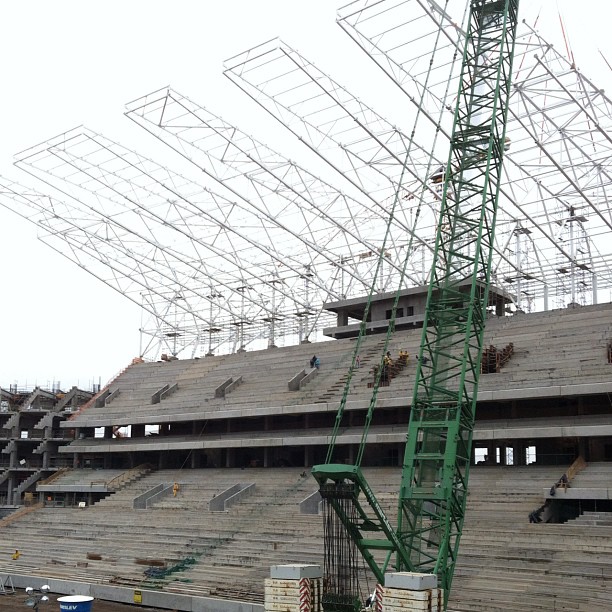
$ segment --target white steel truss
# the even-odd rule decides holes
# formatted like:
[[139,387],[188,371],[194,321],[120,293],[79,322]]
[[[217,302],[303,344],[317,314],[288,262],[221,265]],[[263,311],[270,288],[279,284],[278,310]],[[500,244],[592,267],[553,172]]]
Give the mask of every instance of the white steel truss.
[[[522,22],[516,46],[513,81],[513,92],[508,125],[509,149],[504,167],[505,180],[500,203],[504,213],[501,230],[507,241],[517,224],[530,233],[530,240],[535,249],[532,264],[518,268],[509,260],[497,259],[497,281],[514,283],[521,278],[530,283],[532,297],[542,297],[558,286],[559,262],[564,262],[562,268],[589,272],[589,301],[597,301],[597,288],[609,288],[611,280],[609,269],[612,247],[606,236],[610,231],[611,211],[606,191],[611,175],[611,148],[612,102],[595,84],[532,27]],[[442,30],[447,41],[435,66],[450,66],[449,58],[460,46],[457,34],[463,31],[450,14],[449,4],[456,10],[461,3],[412,0],[393,0],[378,2],[359,0],[340,8],[338,24],[392,80],[409,99],[414,101],[413,90],[422,86],[431,55],[414,41],[431,39]],[[560,208],[584,218],[586,248],[573,252],[557,239],[557,215],[551,214]],[[444,107],[444,78],[426,88],[432,94],[424,98],[427,118]],[[439,126],[446,132],[450,119],[450,110]],[[447,78],[452,81],[457,75],[447,71]]]
[[170,352],[179,340],[184,348],[197,346],[202,331],[210,327],[210,320],[204,320],[188,306],[187,287],[180,282],[171,256],[151,244],[141,240],[123,227],[67,200],[61,200],[42,194],[8,179],[0,178],[0,204],[38,227],[39,240],[139,306],[149,315],[149,324],[143,326],[142,332],[154,346],[154,353]]
[[[341,223],[332,207],[346,198],[308,173],[277,156],[276,173],[284,163],[283,180],[269,172],[260,172],[264,179],[273,178],[274,184],[266,184],[260,176],[249,196],[231,200],[200,185],[100,135],[83,128],[77,128],[19,154],[15,165],[44,181],[103,222],[117,224],[135,241],[155,248],[171,261],[168,266],[180,288],[172,293],[164,313],[187,310],[202,314],[212,309],[222,311],[204,329],[226,330],[230,325],[238,328],[238,348],[266,337],[271,346],[279,336],[309,337],[314,325],[329,323],[332,315],[322,314],[322,303],[339,297],[336,286],[345,292],[341,295],[360,295],[367,291],[373,275],[372,269],[384,242],[376,238],[375,225],[362,222],[353,234],[349,230],[349,217]],[[315,188],[319,197],[327,189],[327,207],[313,205],[306,197]],[[224,341],[231,350],[236,348],[236,335],[226,333]],[[290,168],[301,181],[300,190],[290,186]],[[171,338],[183,337],[186,332],[178,328],[167,333]],[[226,176],[222,184],[229,187],[234,197],[239,195]],[[369,234],[367,241],[358,235],[364,231]],[[392,260],[387,268],[398,267]]]
[[[156,358],[160,352],[200,354],[304,341],[333,321],[322,305],[328,301],[425,283],[430,266],[460,63],[466,2],[462,0],[357,0],[339,9],[338,25],[389,78],[404,112],[402,122],[389,121],[280,39],[263,43],[226,60],[224,74],[330,167],[332,179],[320,177],[170,87],[129,102],[126,115],[174,151],[181,174],[85,128],[77,128],[18,154],[16,166],[45,182],[55,195],[51,198],[5,180],[2,184],[0,204],[39,226],[41,240],[142,307],[151,316],[143,328],[150,345],[144,352]],[[518,310],[597,301],[597,291],[611,291],[612,211],[607,193],[612,175],[612,102],[599,88],[534,29],[523,23],[518,37],[507,133],[508,138],[493,263],[493,282],[513,292]]]
[[[245,207],[197,184],[106,138],[82,128],[78,128],[20,154],[16,164],[62,193],[64,198],[103,223],[118,225],[131,242],[147,252],[152,248],[166,261],[171,279],[181,290],[172,290],[168,301],[173,304],[172,309],[187,310],[207,319],[211,304],[217,315],[206,327],[225,331],[224,343],[236,344],[235,334],[229,334],[228,329],[238,329],[239,348],[268,336],[272,327],[279,335],[292,334],[300,325],[299,319],[309,312],[315,322],[320,316],[320,307],[324,300],[337,297],[316,274],[318,265],[317,250],[304,248],[303,253],[299,252],[287,232],[271,219],[260,217]],[[173,284],[165,278],[159,287],[162,292]],[[188,288],[192,297],[187,303],[185,293]],[[337,266],[327,266],[336,275]],[[310,332],[301,325],[305,337]],[[310,246],[304,238],[300,244]],[[161,264],[155,259],[153,268]]]
[[[175,150],[201,170],[253,206],[258,214],[274,214],[275,222],[290,227],[304,219],[299,232],[312,237],[312,242],[332,256],[330,263],[341,268],[341,283],[339,292],[342,297],[361,295],[368,291],[375,262],[384,244],[387,274],[380,280],[379,291],[397,286],[409,235],[415,232],[408,219],[394,216],[390,225],[390,233],[385,236],[390,213],[387,203],[368,202],[366,206],[255,139],[200,105],[171,89],[164,89],[152,93],[129,104],[126,115]],[[421,279],[411,270],[407,274],[409,283],[418,283]],[[393,200],[396,193],[390,193],[389,200]],[[316,227],[326,228],[318,233]]]
[[[353,183],[360,177],[385,174],[392,184],[402,169],[402,152],[411,151],[409,178],[402,183],[406,200],[420,200],[416,206],[423,220],[417,228],[426,242],[433,234],[432,215],[423,214],[423,210],[435,210],[436,200],[431,183],[440,183],[442,177],[435,174],[448,143],[457,51],[462,30],[442,7],[430,2],[391,0],[387,2],[355,2],[341,9],[339,23],[415,104],[406,121],[416,121],[409,131],[391,125],[297,52],[280,41],[268,41],[226,61],[225,75]],[[557,287],[558,259],[565,259],[568,268],[590,270],[590,301],[597,301],[596,288],[610,287],[610,246],[603,236],[610,230],[610,214],[605,188],[609,181],[610,149],[606,127],[611,123],[610,100],[534,31],[525,25],[519,42],[509,127],[508,160],[505,169],[495,249],[494,281],[513,288],[517,278],[529,282],[531,299],[545,302],[549,291]],[[586,216],[588,227],[587,247],[582,253],[569,251],[562,242],[556,240],[557,220],[548,211],[561,205]],[[529,266],[524,258],[517,260],[511,246],[517,223],[530,233],[535,252]],[[417,145],[416,136],[429,138]],[[429,158],[419,152],[431,151]],[[398,138],[387,137],[392,131]]]

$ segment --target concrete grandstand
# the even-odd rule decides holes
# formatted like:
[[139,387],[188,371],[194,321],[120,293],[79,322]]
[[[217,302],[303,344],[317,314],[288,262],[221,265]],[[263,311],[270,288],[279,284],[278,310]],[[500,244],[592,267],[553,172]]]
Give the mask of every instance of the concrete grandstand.
[[[612,216],[607,190],[612,101],[524,21],[518,38],[514,92],[507,72],[508,118],[483,157],[482,136],[463,149],[475,199],[475,168],[499,190],[489,204],[465,205],[471,215],[448,217],[449,183],[464,184],[463,166],[454,160],[455,133],[476,134],[482,127],[457,131],[459,113],[451,114],[463,29],[438,4],[393,0],[340,9],[338,23],[411,102],[402,127],[396,127],[287,44],[274,38],[226,60],[224,75],[312,152],[317,175],[177,91],[166,87],[128,103],[126,116],[170,149],[177,170],[81,125],[16,154],[15,166],[51,190],[48,195],[5,180],[0,203],[38,226],[42,240],[141,308],[150,317],[140,325],[141,353],[101,390],[2,389],[0,420],[0,593],[18,586],[49,584],[53,590],[179,611],[263,612],[264,581],[272,565],[329,561],[329,524],[324,528],[321,493],[309,469],[334,457],[343,486],[345,464],[362,466],[389,523],[398,524],[398,498],[419,484],[420,522],[410,523],[426,550],[439,545],[445,524],[463,534],[448,610],[459,612],[612,609],[610,477],[612,473],[612,303],[600,303],[612,289],[610,235]],[[443,429],[437,407],[424,430],[411,427],[414,450],[431,462],[425,487],[403,464],[409,418],[419,414],[418,380],[427,363],[444,377],[451,361],[469,366],[478,419],[462,429]],[[444,491],[447,500],[468,499],[467,517],[434,520],[442,472],[459,457],[461,486]],[[436,285],[436,267],[445,267],[457,293],[432,319],[425,311],[427,285],[443,296],[444,284]],[[491,213],[476,225],[498,229],[473,243],[471,213],[480,209]],[[379,573],[353,566],[366,602]],[[432,355],[422,325],[439,326],[448,333]],[[465,285],[449,262],[474,260],[483,255]],[[429,439],[463,447],[443,456],[427,447]],[[477,332],[461,346],[448,340],[459,328]],[[387,569],[393,550],[372,539]],[[378,526],[361,513],[359,530],[374,532]],[[478,293],[490,300],[472,319]],[[445,390],[455,393],[461,383],[449,376]],[[496,172],[489,173],[493,150],[498,150]],[[479,340],[487,314],[481,366]],[[424,53],[420,40],[437,41]],[[484,89],[468,79],[480,99]]]
[[[323,531],[317,487],[307,468],[322,461],[355,346],[354,337],[333,341],[194,359],[134,363],[91,399],[76,389],[60,399],[43,389],[20,399],[3,389],[0,492],[4,500],[0,572],[14,581],[33,579],[51,581],[58,592],[90,591],[99,597],[130,602],[135,589],[153,593],[160,607],[188,610],[203,606],[252,604],[256,610],[263,600],[263,580],[272,564],[305,562],[322,563]],[[612,550],[609,542],[612,441],[610,340],[612,336],[612,303],[535,313],[489,317],[484,345],[499,349],[512,343],[512,353],[502,366],[481,377],[468,510],[458,569],[449,606],[451,610],[586,610],[611,608]],[[381,388],[364,464],[369,479],[390,515],[394,516],[420,329],[408,328],[393,333],[390,350],[395,359],[401,349],[409,351],[408,363]],[[347,461],[351,462],[371,392],[372,368],[379,362],[385,335],[366,335],[347,404],[349,418],[338,439]],[[321,359],[320,370],[309,366],[313,353]],[[528,515],[539,508],[539,522],[530,522]],[[557,486],[564,474],[570,475],[568,486]],[[21,553],[17,560],[10,559],[15,548]],[[569,469],[580,458],[579,470]]]

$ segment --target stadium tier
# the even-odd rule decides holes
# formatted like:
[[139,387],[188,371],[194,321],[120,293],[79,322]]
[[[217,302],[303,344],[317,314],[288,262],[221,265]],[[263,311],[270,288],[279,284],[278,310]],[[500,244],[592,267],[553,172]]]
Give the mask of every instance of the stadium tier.
[[[359,367],[350,372],[357,340],[353,338],[195,359],[134,363],[94,397],[75,389],[65,394],[38,389],[22,394],[3,390],[0,417],[0,478],[1,514],[0,574],[54,580],[56,585],[79,583],[109,587],[151,590],[194,598],[221,598],[260,606],[270,565],[323,562],[323,526],[316,483],[308,469],[324,459],[337,409],[347,389],[346,415],[338,437],[339,461],[353,462],[377,370],[387,349],[393,362],[380,389],[363,464],[370,483],[389,516],[394,519],[421,329],[396,329],[386,347],[384,334],[366,335],[359,349]],[[483,362],[466,521],[449,610],[459,611],[611,609],[610,484],[612,451],[611,378],[612,303],[488,319],[484,342],[490,359]],[[400,351],[408,351],[408,361],[401,364]],[[319,368],[310,365],[313,355],[319,358]]]

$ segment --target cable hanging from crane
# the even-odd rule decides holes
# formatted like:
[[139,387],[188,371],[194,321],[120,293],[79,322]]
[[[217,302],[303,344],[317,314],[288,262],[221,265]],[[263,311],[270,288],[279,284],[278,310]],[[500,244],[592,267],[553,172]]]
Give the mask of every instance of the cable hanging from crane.
[[360,592],[359,575],[359,552],[354,541],[347,537],[344,525],[338,520],[339,510],[355,522],[358,518],[355,509],[350,500],[352,492],[352,484],[342,484],[331,502],[324,504],[324,539],[325,543],[324,554],[324,591],[327,603],[336,610],[350,612],[360,607],[364,595]]

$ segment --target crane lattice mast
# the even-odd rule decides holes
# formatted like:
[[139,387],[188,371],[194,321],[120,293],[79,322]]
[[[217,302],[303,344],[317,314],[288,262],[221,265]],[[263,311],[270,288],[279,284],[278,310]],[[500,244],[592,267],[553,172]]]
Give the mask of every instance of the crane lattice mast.
[[[436,573],[447,601],[455,566],[465,510],[477,394],[503,154],[507,144],[505,135],[519,0],[472,0],[454,119],[449,158],[445,168],[443,192],[420,351],[399,495],[398,526],[394,529],[361,471],[365,434],[354,466],[333,463],[335,441],[343,410],[342,403],[325,463],[312,468],[322,495],[337,518],[350,545],[343,548],[338,543],[337,529],[327,528],[326,547],[332,546],[345,559],[352,559],[351,546],[357,549],[381,584],[390,563],[396,570]],[[341,568],[335,570],[323,600],[325,610],[353,610],[361,605],[353,585],[354,576]],[[351,584],[341,584],[346,575]],[[326,553],[326,562],[335,562]]]

